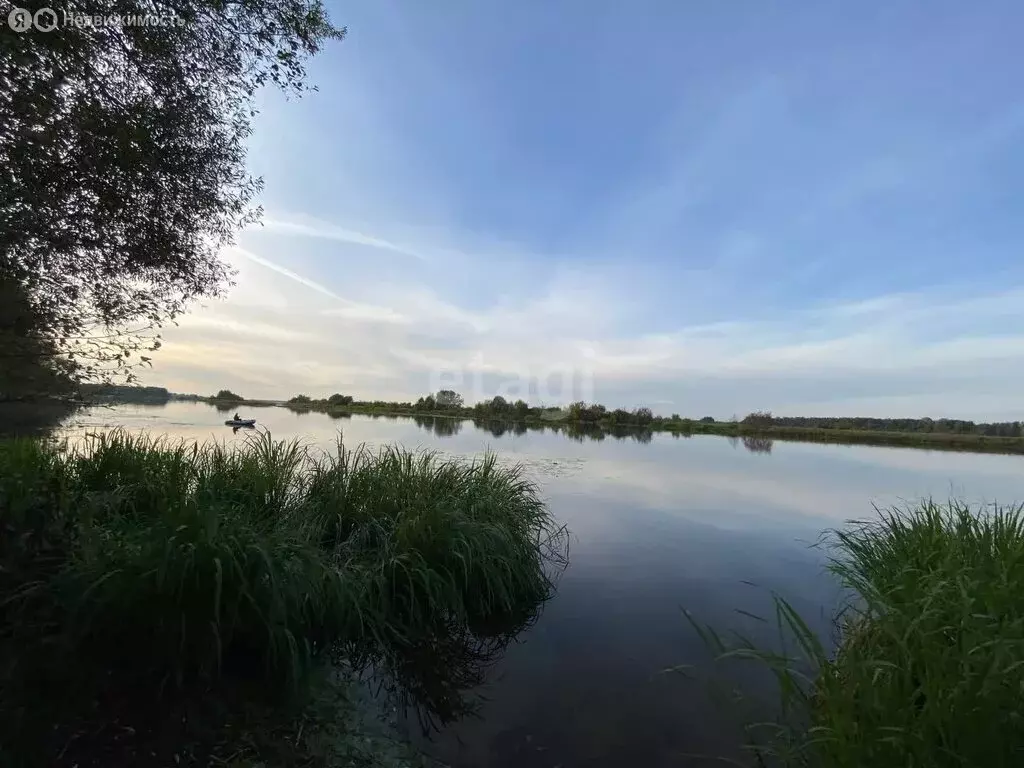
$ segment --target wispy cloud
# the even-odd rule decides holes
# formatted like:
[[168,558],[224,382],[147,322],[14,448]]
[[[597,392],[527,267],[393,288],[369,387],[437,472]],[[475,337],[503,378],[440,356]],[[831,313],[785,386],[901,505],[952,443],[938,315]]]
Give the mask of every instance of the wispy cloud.
[[[246,275],[245,290],[258,295],[263,288],[285,291],[282,305],[262,307],[224,302],[202,309],[167,334],[171,351],[153,374],[186,359],[193,368],[204,360],[217,383],[236,376],[269,389],[260,395],[284,397],[293,389],[327,394],[342,388],[372,398],[383,392],[414,399],[442,372],[460,372],[468,383],[479,373],[492,389],[469,396],[489,396],[506,381],[535,378],[567,369],[594,377],[595,394],[613,405],[664,404],[671,410],[687,410],[687,405],[722,416],[763,407],[785,413],[795,399],[821,411],[820,389],[834,392],[832,409],[883,404],[912,404],[913,399],[892,389],[910,387],[928,397],[920,402],[942,402],[933,395],[940,381],[953,393],[946,409],[958,402],[967,415],[1010,400],[1016,374],[1024,374],[1024,334],[978,333],[994,311],[1014,327],[1024,327],[1024,302],[1015,302],[1017,290],[951,300],[945,293],[907,293],[818,307],[809,322],[808,309],[781,311],[766,319],[683,325],[664,333],[623,333],[601,323],[601,314],[611,312],[608,292],[548,293],[547,297],[476,310],[453,305],[422,285],[392,285],[390,302],[374,306],[349,300],[335,290],[247,250],[241,255],[261,269]],[[1001,369],[976,395],[965,397],[986,370]],[[935,318],[945,318],[949,331],[936,340],[928,336]],[[278,379],[267,379],[271,370],[282,372]],[[817,386],[818,397],[806,396]]]
[[291,219],[283,217],[268,217],[261,221],[262,227],[268,231],[336,241],[394,252],[419,259],[427,260],[427,255],[411,247],[397,244],[387,240],[306,217]]
[[270,260],[245,249],[234,247],[232,252],[300,284],[318,293],[336,300],[342,301],[341,297],[320,283],[302,276]]

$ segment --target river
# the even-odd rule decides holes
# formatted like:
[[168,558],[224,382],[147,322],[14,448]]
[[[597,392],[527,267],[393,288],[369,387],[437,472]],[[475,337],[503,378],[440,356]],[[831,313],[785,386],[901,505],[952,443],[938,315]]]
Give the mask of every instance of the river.
[[[594,767],[638,765],[651,767],[707,764],[696,755],[736,757],[739,737],[732,709],[718,704],[707,681],[710,655],[681,610],[722,631],[737,628],[769,643],[774,629],[739,612],[770,615],[772,591],[785,597],[819,630],[824,632],[838,593],[823,571],[823,551],[811,546],[826,529],[873,514],[873,508],[931,495],[941,500],[953,495],[977,502],[1024,500],[1024,457],[785,442],[745,442],[712,436],[675,437],[659,432],[647,439],[573,440],[553,432],[486,430],[465,422],[357,416],[341,418],[262,407],[241,414],[255,418],[277,438],[297,437],[329,448],[342,430],[346,444],[399,444],[469,457],[491,449],[503,461],[523,463],[555,514],[572,531],[570,561],[540,619],[489,668],[480,687],[466,693],[480,702],[477,716],[456,722],[425,738],[409,722],[409,733],[426,751],[454,766]],[[248,432],[224,427],[225,414],[203,403],[174,402],[158,406],[128,405],[79,411],[61,429],[70,438],[116,426],[191,439],[242,440]],[[659,673],[670,666],[693,664],[696,676]],[[740,675],[753,692],[763,687],[756,674]]]

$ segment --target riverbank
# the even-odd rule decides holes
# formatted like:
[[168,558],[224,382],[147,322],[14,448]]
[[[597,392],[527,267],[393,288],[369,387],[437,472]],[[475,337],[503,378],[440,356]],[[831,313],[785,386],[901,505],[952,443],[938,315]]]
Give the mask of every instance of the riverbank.
[[491,457],[471,464],[391,449],[323,454],[257,434],[238,446],[181,444],[114,432],[74,449],[27,439],[0,441],[0,659],[0,762],[7,765],[209,764],[216,759],[237,765],[419,765],[386,730],[375,730],[353,693],[357,675],[369,670],[399,698],[408,698],[441,723],[461,715],[474,705],[460,696],[521,629],[531,623],[553,589],[552,577],[564,563],[564,534],[519,470],[499,467]]
[[[284,407],[299,412],[322,412],[340,419],[348,415],[393,416],[470,420],[483,425],[494,423],[533,429],[562,429],[571,437],[601,439],[608,436],[639,435],[661,432],[683,437],[694,435],[713,435],[736,438],[759,438],[797,442],[899,447],[966,452],[1024,455],[1024,437],[982,434],[972,432],[912,431],[908,429],[859,429],[848,426],[837,428],[790,426],[768,422],[694,420],[677,416],[667,417],[654,416],[642,409],[633,412],[615,411],[593,418],[575,418],[571,409],[556,408],[496,409],[492,407],[424,408],[412,403],[354,403],[346,405],[333,405],[323,400],[313,400],[299,404],[265,400],[219,401],[209,397],[203,400],[226,412],[241,408]],[[836,420],[852,424],[871,420]],[[921,423],[917,420],[904,420],[907,426]],[[901,420],[888,420],[903,426]]]
[[700,630],[722,659],[753,659],[774,671],[782,696],[783,720],[748,726],[751,745],[761,764],[821,768],[1017,765],[1024,750],[1024,724],[1020,716],[1020,694],[1024,684],[1024,506],[973,508],[956,500],[944,505],[928,501],[913,506],[882,511],[872,519],[829,534],[826,541],[833,551],[829,569],[850,597],[836,614],[837,647],[815,635],[785,600],[777,599],[777,620],[791,641],[790,654],[768,652],[745,643],[730,644],[706,628]]

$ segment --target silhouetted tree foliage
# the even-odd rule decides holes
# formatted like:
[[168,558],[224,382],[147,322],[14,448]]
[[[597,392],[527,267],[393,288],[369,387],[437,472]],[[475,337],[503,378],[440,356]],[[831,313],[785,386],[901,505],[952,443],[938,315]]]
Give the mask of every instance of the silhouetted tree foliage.
[[463,396],[452,390],[445,389],[438,392],[435,398],[435,403],[437,407],[442,409],[459,408],[463,408]]
[[330,396],[327,401],[328,405],[333,406],[345,406],[353,403],[353,397],[349,395],[344,395],[336,393]]
[[245,398],[227,389],[222,389],[213,396],[214,400],[229,401],[242,402]]
[[[331,26],[320,0],[176,0],[172,7],[181,25],[61,25],[52,31],[16,33],[0,24],[0,285],[21,292],[17,318],[4,317],[3,367],[9,371],[13,361],[32,361],[38,377],[57,375],[79,382],[132,381],[136,366],[150,362],[145,353],[159,347],[158,327],[178,316],[193,299],[220,295],[230,281],[229,269],[217,256],[238,228],[259,219],[252,201],[262,182],[248,175],[245,162],[256,91],[265,84],[295,95],[306,91],[304,63],[329,39],[340,39],[345,31]],[[155,10],[147,0],[82,0],[71,10],[84,14],[147,14]],[[43,5],[35,1],[26,3],[31,11]]]
[[306,406],[312,405],[314,401],[308,396],[304,394],[300,394],[291,398],[287,401],[287,405]]
[[0,401],[12,401],[34,398],[41,394],[70,395],[72,390],[74,367],[49,336],[37,331],[47,320],[45,314],[34,306],[29,297],[25,286],[8,275],[0,274]]
[[705,416],[700,419],[701,424],[702,423],[715,423],[715,421],[714,417],[709,416]]

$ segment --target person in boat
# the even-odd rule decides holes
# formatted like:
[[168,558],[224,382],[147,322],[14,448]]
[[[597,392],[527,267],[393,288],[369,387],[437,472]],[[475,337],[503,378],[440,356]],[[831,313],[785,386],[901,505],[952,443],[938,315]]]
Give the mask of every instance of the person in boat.
[[234,415],[233,420],[237,422],[241,420],[238,413],[236,412]]

